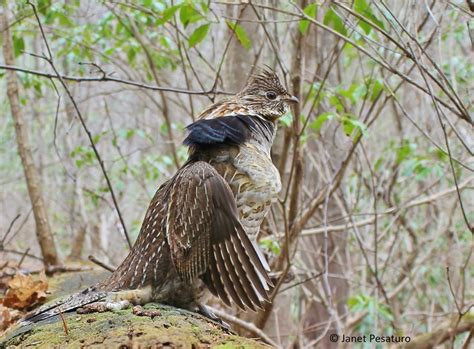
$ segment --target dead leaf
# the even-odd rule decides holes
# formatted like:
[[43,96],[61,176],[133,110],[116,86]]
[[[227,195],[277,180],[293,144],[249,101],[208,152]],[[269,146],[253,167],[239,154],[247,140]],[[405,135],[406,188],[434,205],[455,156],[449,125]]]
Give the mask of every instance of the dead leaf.
[[42,303],[46,300],[46,292],[48,288],[48,282],[43,271],[36,280],[30,275],[25,275],[21,273],[16,274],[9,282],[7,291],[3,300],[3,305],[7,307],[22,310],[30,309]]
[[1,305],[0,306],[0,331],[4,331],[5,330],[22,317],[22,313],[20,311],[13,309],[8,308]]

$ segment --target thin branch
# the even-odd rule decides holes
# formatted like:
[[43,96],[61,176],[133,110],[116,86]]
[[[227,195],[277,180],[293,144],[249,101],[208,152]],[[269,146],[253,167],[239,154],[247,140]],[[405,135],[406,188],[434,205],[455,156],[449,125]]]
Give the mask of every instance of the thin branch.
[[61,79],[65,81],[71,81],[80,83],[83,82],[111,82],[134,86],[150,90],[193,95],[207,95],[211,94],[228,95],[232,95],[232,93],[212,88],[206,91],[201,91],[191,90],[169,87],[164,87],[123,79],[113,77],[109,75],[103,75],[96,77],[80,77],[60,74],[58,73],[53,74],[45,72],[13,66],[2,64],[0,64],[0,69],[16,71],[52,79]]
[[89,261],[90,261],[99,266],[111,272],[114,272],[115,270],[115,268],[102,261],[99,260],[95,257],[91,255],[88,256]]
[[4,241],[5,241],[12,229],[16,221],[20,218],[21,214],[17,214],[17,216],[11,221],[9,226],[5,234],[1,240],[0,245],[1,246],[3,246]]
[[[389,214],[395,214],[400,211],[426,204],[432,203],[432,202],[440,199],[447,195],[451,194],[457,190],[455,186],[451,188],[434,194],[427,197],[411,201],[400,205],[396,207],[392,207],[387,209],[382,212],[378,212],[377,215],[381,216]],[[327,227],[328,231],[333,232],[339,231],[343,231],[357,227],[373,224],[375,218],[373,217],[354,223],[356,224],[345,224],[330,226]],[[324,233],[325,228],[310,228],[308,229],[304,229],[301,234],[303,236],[307,236]],[[471,177],[459,184],[459,190],[469,188],[468,184],[474,180],[474,177]]]
[[253,324],[240,319],[227,313],[213,307],[209,307],[215,314],[224,320],[234,324],[246,330],[262,339],[266,343],[271,345],[276,348],[282,348],[280,346],[265,334],[262,330],[258,328]]
[[43,59],[47,60],[51,67],[55,72],[58,79],[65,90],[73,105],[79,118],[84,130],[86,133],[92,148],[101,168],[103,174],[107,183],[108,188],[111,194],[112,200],[125,235],[129,248],[131,248],[132,244],[126,228],[126,226],[119,208],[117,200],[103,161],[97,149],[91,133],[87,126],[75,100],[74,99],[69,89],[57,70],[54,63],[52,54],[42,25],[35,6],[34,4],[29,1],[27,3],[31,6],[34,12],[43,40],[48,52],[48,56]]

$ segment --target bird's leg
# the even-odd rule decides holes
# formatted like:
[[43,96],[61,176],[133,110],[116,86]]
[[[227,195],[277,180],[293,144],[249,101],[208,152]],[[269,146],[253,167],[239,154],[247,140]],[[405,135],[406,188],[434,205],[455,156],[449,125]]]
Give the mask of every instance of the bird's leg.
[[203,304],[199,303],[198,304],[198,313],[202,315],[219,324],[227,330],[230,330],[230,325],[221,319],[213,313],[210,309],[210,308]]
[[116,311],[123,310],[128,308],[132,305],[143,305],[151,301],[152,293],[150,286],[144,288],[132,290],[127,290],[112,292],[106,297],[101,301],[88,304],[82,307],[78,312],[83,314],[86,313],[99,312],[112,311]]
[[108,311],[117,311],[121,310],[126,309],[130,306],[130,302],[126,300],[118,301],[108,301],[106,298],[102,301],[96,302],[85,305],[76,310],[78,314],[87,314],[96,312],[100,313]]

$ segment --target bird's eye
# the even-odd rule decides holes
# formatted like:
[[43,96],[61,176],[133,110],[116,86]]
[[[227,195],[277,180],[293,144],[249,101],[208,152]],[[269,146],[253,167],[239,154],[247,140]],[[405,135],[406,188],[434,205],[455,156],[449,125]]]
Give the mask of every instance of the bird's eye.
[[266,93],[266,97],[271,100],[275,100],[277,96],[275,92],[271,91],[270,91]]

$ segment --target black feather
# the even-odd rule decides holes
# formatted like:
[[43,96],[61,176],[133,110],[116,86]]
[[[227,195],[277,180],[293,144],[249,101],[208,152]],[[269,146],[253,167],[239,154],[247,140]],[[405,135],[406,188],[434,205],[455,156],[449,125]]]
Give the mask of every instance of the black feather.
[[183,143],[183,144],[188,146],[197,145],[228,144],[234,144],[236,145],[244,143],[250,138],[251,132],[255,130],[256,126],[257,118],[253,116],[238,115],[234,116],[226,116],[213,119],[201,119],[187,126],[188,134]]

